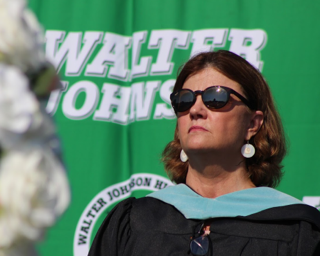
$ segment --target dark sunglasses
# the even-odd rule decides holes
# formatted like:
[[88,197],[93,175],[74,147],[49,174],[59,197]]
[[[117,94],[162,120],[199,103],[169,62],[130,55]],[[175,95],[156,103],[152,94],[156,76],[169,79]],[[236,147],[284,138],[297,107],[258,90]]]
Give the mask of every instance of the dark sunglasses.
[[253,108],[249,101],[241,95],[232,89],[222,86],[211,86],[202,91],[201,90],[193,91],[189,89],[181,89],[175,92],[171,93],[170,97],[172,106],[176,113],[179,112],[183,112],[188,110],[195,104],[197,95],[201,95],[203,103],[207,108],[212,109],[219,109],[225,106],[228,102],[231,94],[235,95],[245,104],[251,109]]

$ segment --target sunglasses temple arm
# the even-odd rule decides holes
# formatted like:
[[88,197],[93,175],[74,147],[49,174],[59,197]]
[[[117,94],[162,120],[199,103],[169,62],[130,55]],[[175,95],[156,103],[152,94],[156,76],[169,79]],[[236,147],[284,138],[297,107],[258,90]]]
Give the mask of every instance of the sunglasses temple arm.
[[236,95],[240,100],[246,104],[249,108],[253,110],[254,109],[251,103],[245,98],[241,95],[235,91],[232,91],[232,94]]

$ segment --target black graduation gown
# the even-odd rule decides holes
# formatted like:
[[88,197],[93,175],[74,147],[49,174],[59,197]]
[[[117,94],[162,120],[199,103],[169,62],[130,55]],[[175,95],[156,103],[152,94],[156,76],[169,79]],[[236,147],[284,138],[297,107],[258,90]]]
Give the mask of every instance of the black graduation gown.
[[[251,256],[255,255],[268,256],[287,256],[291,255],[306,256],[320,256],[320,213],[317,209],[307,205],[299,204],[272,208],[244,217],[213,218],[210,227],[210,255],[225,256]],[[187,219],[173,206],[152,197],[139,198],[141,199],[130,198],[119,203],[109,214],[101,226],[92,244],[89,256],[160,256],[175,256],[192,255],[189,250],[190,239],[203,220]]]

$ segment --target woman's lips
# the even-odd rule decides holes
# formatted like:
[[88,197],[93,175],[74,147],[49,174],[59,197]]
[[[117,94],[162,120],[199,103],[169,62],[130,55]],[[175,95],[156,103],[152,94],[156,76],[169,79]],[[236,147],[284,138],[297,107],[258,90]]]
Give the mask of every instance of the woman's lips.
[[188,133],[198,131],[206,131],[208,130],[203,127],[199,126],[193,126],[189,128]]

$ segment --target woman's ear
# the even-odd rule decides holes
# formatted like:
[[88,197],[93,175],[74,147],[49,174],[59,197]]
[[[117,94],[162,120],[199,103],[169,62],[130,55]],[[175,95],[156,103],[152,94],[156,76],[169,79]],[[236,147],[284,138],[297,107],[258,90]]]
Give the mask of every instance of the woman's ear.
[[264,116],[262,111],[258,110],[254,112],[251,117],[248,129],[247,130],[246,139],[247,141],[251,139],[253,136],[257,134],[262,125],[264,120]]

